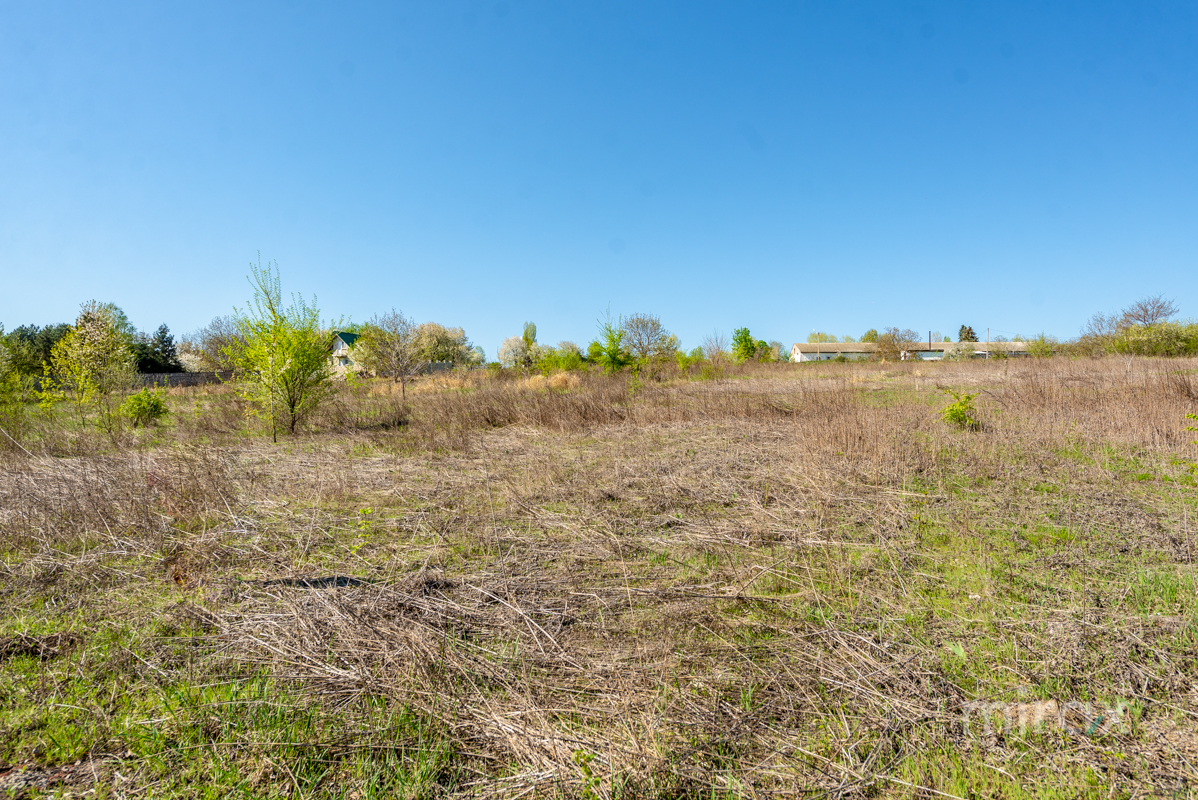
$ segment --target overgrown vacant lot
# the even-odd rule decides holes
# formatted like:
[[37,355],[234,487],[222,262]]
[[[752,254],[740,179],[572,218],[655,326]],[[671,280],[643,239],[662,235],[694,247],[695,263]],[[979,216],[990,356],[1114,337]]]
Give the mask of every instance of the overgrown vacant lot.
[[[784,365],[721,380],[646,382],[591,376],[545,383],[474,377],[418,385],[404,406],[385,384],[346,388],[308,434],[270,445],[251,432],[227,388],[177,390],[167,427],[114,442],[47,430],[32,454],[8,453],[0,473],[0,764],[19,768],[0,777],[8,791],[168,797],[681,796],[1088,797],[1191,796],[1198,781],[1198,585],[1194,564],[1198,495],[1190,465],[1198,456],[1184,414],[1198,412],[1198,362],[1133,360],[876,365]],[[940,387],[977,392],[979,430],[953,428],[936,414],[949,400]]]

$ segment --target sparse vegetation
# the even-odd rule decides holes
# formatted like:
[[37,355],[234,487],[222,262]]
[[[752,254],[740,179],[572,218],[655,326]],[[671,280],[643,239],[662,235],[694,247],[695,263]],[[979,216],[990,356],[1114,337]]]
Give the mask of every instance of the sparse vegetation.
[[[901,363],[918,335],[892,327],[877,335],[879,362],[782,364],[783,344],[716,332],[687,354],[653,314],[604,319],[586,352],[570,341],[543,347],[529,322],[486,371],[463,330],[388,315],[354,327],[357,374],[331,375],[329,331],[301,298],[284,309],[276,267],[252,269],[255,303],[183,342],[177,355],[215,368],[214,347],[239,368],[230,383],[130,391],[133,357],[173,352],[168,329],[138,336],[116,306],[93,303],[51,347],[51,369],[39,389],[8,343],[31,349],[40,335],[0,338],[0,760],[0,790],[159,796],[375,796],[746,797],[796,793],[877,796],[1115,797],[1189,790],[1198,756],[1198,574],[1194,569],[1196,360],[1056,357],[1100,352],[1042,335],[1034,359],[975,360],[968,336],[945,362]],[[1175,310],[1160,302],[1120,317],[1107,342],[1163,335]],[[282,376],[295,367],[309,382],[293,408]],[[103,409],[77,373],[95,382],[111,367]],[[287,435],[263,442],[253,413]],[[432,360],[456,369],[428,374]]]
[[[1175,376],[1198,368],[1194,361],[1025,360],[907,364],[725,364],[725,382],[691,381],[682,370],[632,389],[630,373],[593,370],[544,376],[481,371],[418,377],[409,390],[405,425],[381,425],[401,391],[389,378],[340,382],[298,435],[275,444],[252,437],[243,399],[227,384],[165,390],[170,416],[115,443],[91,426],[70,432],[37,416],[23,447],[0,455],[0,597],[0,763],[20,766],[2,785],[171,797],[214,795],[321,797],[531,795],[594,797],[748,796],[803,791],[884,796],[1134,796],[1185,789],[1198,749],[1197,596],[1190,527],[1195,513],[1192,435],[1181,415],[1198,413],[1198,401]],[[980,428],[964,436],[940,420],[937,384],[954,386]],[[1044,713],[1073,702],[1075,717]]]

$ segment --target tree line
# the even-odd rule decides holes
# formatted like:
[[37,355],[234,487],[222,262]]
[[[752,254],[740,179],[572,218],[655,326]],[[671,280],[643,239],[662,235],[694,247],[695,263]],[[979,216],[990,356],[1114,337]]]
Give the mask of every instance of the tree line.
[[[161,389],[147,388],[133,393],[138,374],[212,370],[232,373],[231,383],[253,412],[265,420],[275,440],[280,431],[293,432],[334,390],[338,367],[330,352],[334,333],[349,333],[352,373],[389,379],[399,384],[405,398],[408,381],[438,362],[455,368],[484,366],[485,355],[460,328],[414,321],[395,308],[360,324],[322,323],[315,297],[310,303],[297,294],[285,305],[277,262],[250,264],[251,300],[177,343],[165,323],[151,333],[138,332],[117,305],[92,301],[83,304],[73,325],[21,326],[6,334],[0,325],[0,433],[12,443],[32,402],[50,414],[67,407],[81,428],[93,423],[114,432],[124,423],[149,424],[167,411]],[[536,324],[526,321],[519,335],[506,338],[489,368],[549,374],[560,371],[588,370],[656,377],[672,365],[685,375],[697,365],[714,375],[727,363],[789,361],[789,353],[780,342],[756,339],[746,326],[733,331],[731,337],[715,331],[688,352],[655,314],[643,312],[598,320],[596,336],[583,347],[568,340],[547,347],[538,342]],[[1076,341],[1062,343],[1043,334],[1030,340],[1032,356],[1134,354],[1161,356],[1198,355],[1198,322],[1176,320],[1177,306],[1159,294],[1137,302],[1114,314],[1095,314]],[[924,338],[911,329],[866,330],[859,341],[876,343],[876,358],[892,360]],[[961,325],[954,356],[968,357],[978,337],[971,326]],[[836,342],[838,337],[814,331],[808,341]]]
[[665,328],[657,314],[642,312],[613,319],[609,316],[597,322],[597,335],[584,347],[570,340],[547,346],[538,343],[536,323],[526,322],[520,335],[506,338],[498,350],[497,366],[533,370],[546,374],[555,371],[596,367],[610,373],[628,368],[638,371],[673,362],[683,369],[700,362],[745,361],[773,362],[789,360],[789,353],[779,341],[768,342],[756,339],[747,328],[735,329],[731,339],[718,331],[708,335],[700,345],[688,351],[682,347],[678,337]]

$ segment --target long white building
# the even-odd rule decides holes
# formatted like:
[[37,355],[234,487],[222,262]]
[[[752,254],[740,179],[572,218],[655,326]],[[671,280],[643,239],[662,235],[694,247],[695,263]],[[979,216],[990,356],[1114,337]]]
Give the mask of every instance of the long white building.
[[[1008,342],[984,342],[968,343],[946,342],[928,342],[908,343],[904,345],[905,360],[939,360],[944,358],[945,354],[963,347],[973,346],[973,358],[989,358],[991,353],[1001,353],[1010,357],[1023,357],[1029,355],[1028,344],[1022,341]],[[795,343],[791,348],[791,362],[823,361],[832,360],[842,356],[850,360],[868,359],[876,353],[877,347],[876,343],[859,343],[824,342],[820,343]]]

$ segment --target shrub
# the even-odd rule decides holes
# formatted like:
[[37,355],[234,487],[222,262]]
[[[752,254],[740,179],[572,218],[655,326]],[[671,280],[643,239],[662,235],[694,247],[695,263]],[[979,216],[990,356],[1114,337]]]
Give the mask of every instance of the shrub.
[[981,428],[981,423],[974,415],[976,410],[972,402],[978,393],[955,392],[949,389],[941,389],[945,393],[954,398],[954,401],[940,410],[940,416],[947,422],[963,429],[977,430]]
[[[1189,466],[1191,474],[1198,478],[1198,462],[1190,462]],[[1198,414],[1188,413],[1186,415],[1186,419],[1198,421]],[[1186,430],[1198,432],[1198,426],[1187,426]],[[1192,443],[1194,444],[1198,444],[1198,439]]]
[[[554,372],[565,371],[574,371],[581,370],[585,363],[580,350],[575,346],[571,349],[564,346],[545,348],[536,366],[544,376],[548,376]],[[567,345],[572,343],[561,343]]]
[[134,427],[145,426],[155,423],[169,412],[162,389],[143,388],[142,390],[129,396],[122,404],[120,409],[123,414],[130,419]]
[[1056,339],[1041,332],[1039,336],[1033,339],[1028,342],[1028,351],[1030,356],[1037,358],[1044,358],[1053,356],[1059,344]]
[[701,347],[697,347],[688,353],[682,350],[676,351],[675,358],[679,370],[683,373],[688,373],[692,365],[700,363],[704,360],[704,354]]

